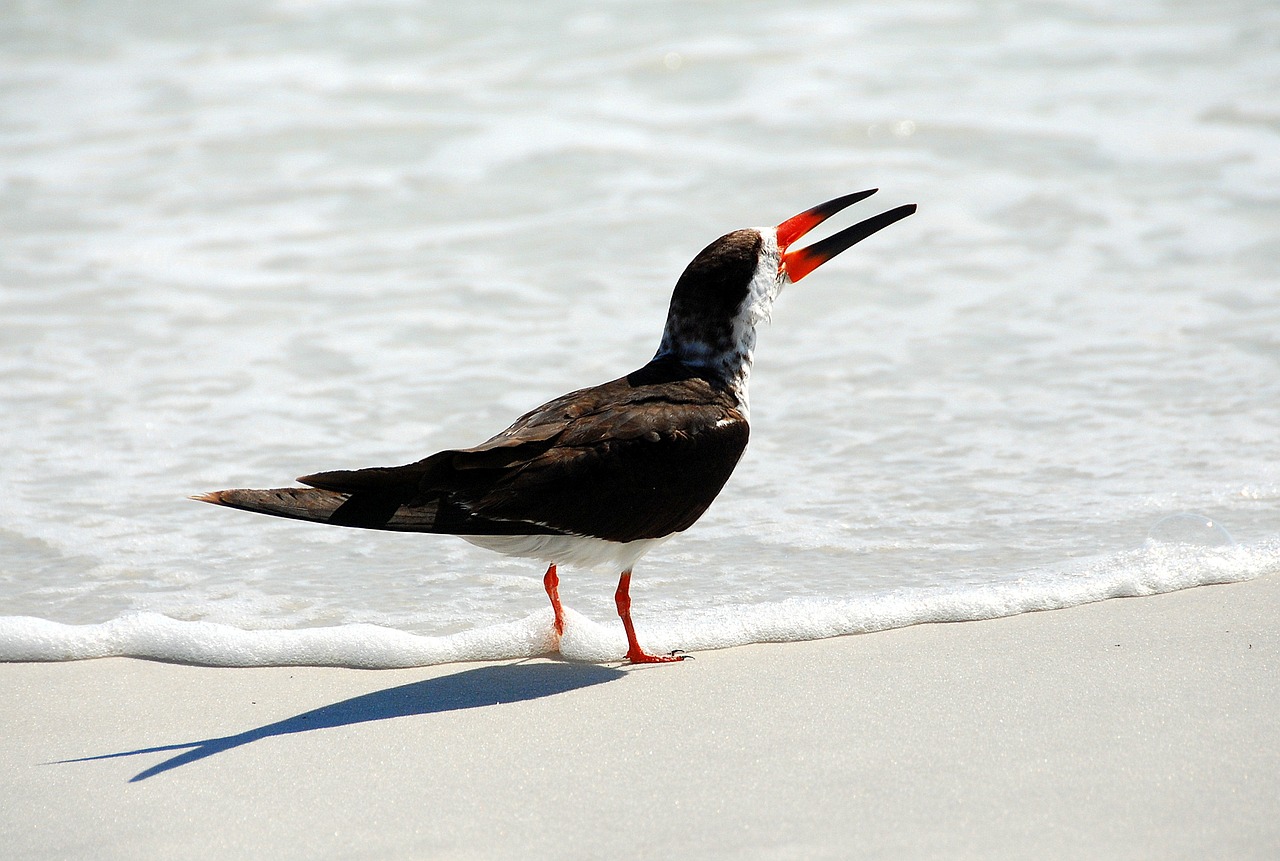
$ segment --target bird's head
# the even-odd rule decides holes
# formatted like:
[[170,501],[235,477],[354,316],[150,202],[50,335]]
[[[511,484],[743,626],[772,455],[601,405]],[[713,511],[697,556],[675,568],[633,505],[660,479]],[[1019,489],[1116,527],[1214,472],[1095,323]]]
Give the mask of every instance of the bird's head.
[[872,189],[839,197],[793,216],[774,227],[740,229],[724,235],[703,249],[684,270],[673,292],[664,334],[657,356],[676,359],[686,364],[704,367],[741,389],[740,399],[745,403],[745,384],[755,344],[755,326],[768,318],[773,302],[784,285],[801,280],[819,266],[866,237],[916,211],[915,204],[901,206],[875,216],[803,248],[792,248],[794,243],[832,215],[876,192]]

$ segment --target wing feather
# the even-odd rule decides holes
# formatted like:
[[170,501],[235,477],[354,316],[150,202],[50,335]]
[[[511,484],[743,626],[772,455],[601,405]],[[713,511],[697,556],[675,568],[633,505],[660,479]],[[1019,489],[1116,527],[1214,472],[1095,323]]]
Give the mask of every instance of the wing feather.
[[727,389],[679,363],[660,359],[626,377],[557,398],[520,417],[511,426],[478,446],[441,452],[404,466],[321,472],[297,479],[314,490],[223,491],[201,497],[206,501],[283,516],[355,527],[468,535],[579,534],[621,542],[665,536],[688,528],[711,505],[735,467],[748,441],[748,424]]

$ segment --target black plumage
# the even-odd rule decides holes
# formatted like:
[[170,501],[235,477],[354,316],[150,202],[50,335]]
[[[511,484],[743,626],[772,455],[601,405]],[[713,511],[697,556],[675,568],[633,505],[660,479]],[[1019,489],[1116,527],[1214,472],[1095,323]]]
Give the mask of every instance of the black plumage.
[[704,513],[730,476],[748,442],[748,425],[729,390],[722,384],[672,359],[659,359],[623,378],[561,396],[527,413],[502,432],[476,447],[443,451],[409,465],[317,473],[297,479],[312,488],[220,491],[203,496],[204,501],[270,514],[351,527],[463,535],[575,535],[619,542],[661,538],[688,528]]

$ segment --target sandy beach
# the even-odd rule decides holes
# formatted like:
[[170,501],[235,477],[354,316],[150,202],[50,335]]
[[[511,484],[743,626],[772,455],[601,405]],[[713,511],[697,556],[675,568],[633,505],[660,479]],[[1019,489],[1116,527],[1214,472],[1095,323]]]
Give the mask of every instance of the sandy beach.
[[0,666],[0,757],[3,786],[0,839],[11,858],[847,858],[1280,858],[1280,649],[1274,621],[1280,611],[1280,579],[1266,579],[981,622],[920,626],[869,635],[707,652],[679,665],[636,668],[542,660],[379,671],[298,668],[212,669],[123,659]]

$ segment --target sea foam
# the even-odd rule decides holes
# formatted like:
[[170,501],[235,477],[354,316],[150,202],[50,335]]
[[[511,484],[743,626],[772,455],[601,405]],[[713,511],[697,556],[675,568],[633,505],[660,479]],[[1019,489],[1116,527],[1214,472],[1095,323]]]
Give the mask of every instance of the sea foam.
[[[636,617],[644,645],[654,652],[721,649],[750,643],[799,641],[873,632],[923,623],[972,621],[1061,608],[1118,597],[1151,595],[1197,586],[1246,580],[1280,571],[1280,540],[1251,546],[1200,546],[1149,541],[1144,548],[1024,573],[1012,580],[973,586],[899,589],[849,598],[799,598],[763,604],[729,604],[718,608],[674,612],[661,617]],[[557,653],[568,660],[604,662],[621,660],[627,649],[619,623],[603,624],[566,608],[566,633],[556,642],[549,608],[518,620],[442,636],[423,636],[379,625],[355,624],[318,628],[250,630],[204,621],[183,621],[155,613],[131,613],[100,624],[69,625],[32,617],[0,617],[0,661],[59,661],[121,656],[212,666],[335,666],[359,668],[398,668],[464,661],[513,659]]]

